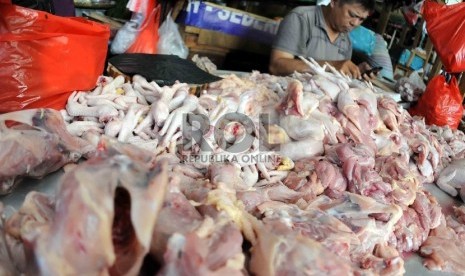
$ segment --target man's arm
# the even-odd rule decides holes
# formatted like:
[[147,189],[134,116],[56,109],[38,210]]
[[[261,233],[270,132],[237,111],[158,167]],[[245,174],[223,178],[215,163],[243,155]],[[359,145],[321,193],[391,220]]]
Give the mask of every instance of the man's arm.
[[[269,69],[270,73],[274,75],[287,75],[291,74],[295,71],[300,72],[307,72],[311,69],[301,60],[295,59],[293,55],[284,51],[273,49],[271,53]],[[351,77],[357,78],[361,77],[360,69],[353,63],[349,60],[337,61],[324,61],[320,60],[316,61],[321,65],[327,63]]]
[[295,59],[293,55],[284,51],[273,49],[271,52],[269,67],[270,73],[274,75],[288,75],[293,73],[294,71],[303,72],[309,71],[309,67],[301,60]]
[[277,49],[271,50],[270,63],[269,70],[272,75],[283,76],[290,75],[295,71],[300,72],[304,72],[309,71],[310,68],[302,60],[294,58],[294,55]]

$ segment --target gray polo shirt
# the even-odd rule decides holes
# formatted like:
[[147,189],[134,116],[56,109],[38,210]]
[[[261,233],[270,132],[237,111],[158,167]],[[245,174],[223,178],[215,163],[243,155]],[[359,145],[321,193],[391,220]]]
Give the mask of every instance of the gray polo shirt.
[[311,57],[317,60],[326,60],[330,61],[347,60],[351,60],[352,50],[352,45],[350,41],[348,33],[340,33],[336,40],[332,44],[326,30],[326,25],[321,6],[302,6],[294,9],[287,15],[280,24],[277,35],[273,44],[273,48],[287,52],[296,56],[301,55],[307,57]]

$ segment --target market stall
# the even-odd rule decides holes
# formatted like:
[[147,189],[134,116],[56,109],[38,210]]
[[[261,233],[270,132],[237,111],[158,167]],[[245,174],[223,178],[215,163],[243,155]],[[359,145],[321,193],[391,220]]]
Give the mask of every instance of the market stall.
[[[465,273],[464,209],[465,133],[453,126],[427,124],[424,117],[413,116],[403,106],[398,87],[408,90],[407,80],[398,86],[385,79],[363,80],[350,77],[329,63],[322,64],[310,57],[297,57],[308,70],[280,76],[265,72],[224,70],[205,56],[180,56],[141,52],[155,49],[136,36],[123,52],[104,55],[111,49],[110,27],[80,18],[64,18],[0,3],[0,34],[0,47],[12,52],[9,62],[0,61],[0,66],[9,70],[0,81],[5,90],[0,96],[0,274],[63,275],[379,275],[461,275]],[[38,29],[22,27],[18,15],[25,12],[45,20],[59,22],[65,32],[58,28],[44,29],[40,41],[52,44],[65,41],[57,37],[67,36],[74,50],[83,55],[92,50],[96,54],[73,71],[48,77],[47,68],[32,51],[26,59],[23,54],[39,44],[29,35]],[[159,6],[134,7],[146,16],[142,19],[134,16],[118,28],[135,28],[130,22],[154,22]],[[92,40],[105,51],[79,48],[78,38]],[[68,58],[55,47],[50,53],[48,60]],[[271,27],[274,23],[260,17],[250,18]],[[70,82],[80,73],[83,81]],[[173,48],[184,50],[184,45],[173,44]],[[162,38],[159,32],[145,36]],[[55,72],[68,70],[62,64]],[[247,16],[237,11],[237,18]],[[83,67],[94,70],[82,72]]]

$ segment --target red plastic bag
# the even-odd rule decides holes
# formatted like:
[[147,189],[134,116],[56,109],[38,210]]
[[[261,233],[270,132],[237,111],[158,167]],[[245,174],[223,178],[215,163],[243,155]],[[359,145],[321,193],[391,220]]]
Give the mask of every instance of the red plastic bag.
[[63,109],[71,91],[78,90],[89,90],[95,87],[98,76],[103,73],[107,51],[110,31],[107,26],[81,18],[58,17],[48,13],[8,4],[0,4],[0,113],[9,112],[29,108],[47,107],[57,109]]
[[452,77],[450,84],[447,83],[444,76],[438,75],[431,79],[428,84],[424,93],[420,98],[417,105],[408,111],[413,115],[416,115],[425,117],[425,121],[427,125],[432,125],[443,126],[447,125],[453,129],[457,129],[462,117],[463,112],[462,101],[462,96],[459,89],[456,78]]
[[406,21],[410,26],[414,26],[417,23],[419,15],[414,11],[412,7],[411,7],[406,6],[402,7],[401,11]]
[[157,6],[156,1],[152,0],[130,0],[127,5],[127,7],[132,13],[131,19],[121,28],[118,31],[112,42],[111,49],[112,54],[131,53],[136,53],[157,54],[158,34],[158,30],[160,18],[160,5]]
[[426,27],[430,38],[447,72],[456,73],[465,71],[465,3],[461,3],[447,6],[430,1],[425,1],[423,8],[423,15],[426,22]]
[[[160,17],[160,5],[156,8],[151,8],[151,12],[146,18],[140,28],[140,31],[133,44],[129,48],[126,52],[129,53],[136,53],[157,54],[157,49],[158,39],[159,37],[158,32]],[[154,2],[153,0],[149,2]]]

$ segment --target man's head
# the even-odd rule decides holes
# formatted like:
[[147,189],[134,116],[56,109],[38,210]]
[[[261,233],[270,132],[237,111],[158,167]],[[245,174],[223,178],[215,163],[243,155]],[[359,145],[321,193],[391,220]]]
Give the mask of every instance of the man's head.
[[354,28],[360,25],[374,10],[375,4],[375,0],[332,0],[330,6],[331,4],[331,10],[329,16],[330,25],[335,31],[340,32],[350,32]]

